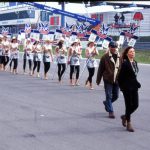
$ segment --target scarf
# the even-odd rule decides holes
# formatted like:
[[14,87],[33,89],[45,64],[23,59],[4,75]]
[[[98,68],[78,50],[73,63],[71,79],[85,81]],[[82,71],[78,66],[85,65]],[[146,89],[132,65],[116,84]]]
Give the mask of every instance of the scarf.
[[116,52],[117,56],[116,64],[112,56],[112,54],[109,50],[109,53],[110,61],[113,62],[115,68],[114,71],[114,83],[116,80],[116,78],[118,71],[120,63],[119,58],[120,60],[120,56],[118,52]]

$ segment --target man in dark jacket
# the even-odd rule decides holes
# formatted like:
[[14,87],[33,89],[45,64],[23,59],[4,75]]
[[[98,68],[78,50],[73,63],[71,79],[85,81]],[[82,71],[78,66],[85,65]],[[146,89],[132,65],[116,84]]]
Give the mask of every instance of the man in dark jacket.
[[116,42],[112,41],[109,44],[109,49],[102,57],[100,61],[98,70],[97,74],[97,78],[96,81],[97,85],[99,85],[101,81],[102,77],[103,77],[105,92],[106,96],[106,100],[104,101],[103,102],[106,111],[109,112],[109,118],[115,118],[114,112],[113,108],[112,103],[117,100],[119,92],[119,88],[117,80],[117,78],[120,66],[120,57],[119,53],[117,49],[118,45]]

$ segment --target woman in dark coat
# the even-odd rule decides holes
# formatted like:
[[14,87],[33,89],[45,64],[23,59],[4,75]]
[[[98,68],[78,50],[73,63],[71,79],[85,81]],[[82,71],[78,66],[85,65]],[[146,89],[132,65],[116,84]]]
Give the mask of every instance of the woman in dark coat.
[[127,128],[127,131],[134,132],[134,130],[131,124],[131,114],[138,108],[139,102],[138,90],[141,86],[139,82],[137,80],[137,75],[139,71],[137,63],[134,59],[135,55],[135,51],[134,48],[129,46],[124,51],[122,55],[122,63],[120,72],[118,78],[119,85],[121,90],[123,93],[124,98],[125,102],[125,115],[122,115],[121,117],[122,121],[122,125]]

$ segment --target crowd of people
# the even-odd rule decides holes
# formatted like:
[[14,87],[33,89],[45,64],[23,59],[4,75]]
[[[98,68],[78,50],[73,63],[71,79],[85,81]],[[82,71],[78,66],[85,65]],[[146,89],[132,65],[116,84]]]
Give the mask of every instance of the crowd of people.
[[[99,54],[95,42],[89,41],[85,50],[85,57],[87,58],[86,62],[86,66],[88,71],[88,76],[85,82],[85,86],[89,87],[90,91],[94,89],[93,84],[93,77],[95,73],[95,68],[98,67],[97,75],[96,80],[97,85],[101,84],[102,77],[103,79],[106,98],[103,102],[105,110],[109,113],[109,118],[114,119],[115,115],[114,111],[113,104],[118,98],[119,94],[119,88],[122,92],[124,97],[125,103],[125,114],[121,115],[122,125],[130,132],[134,132],[134,129],[131,123],[131,114],[138,108],[139,102],[138,90],[141,86],[137,79],[137,75],[139,71],[137,63],[134,58],[135,58],[135,52],[134,48],[130,46],[125,49],[120,56],[118,49],[118,44],[112,40],[109,44],[108,49],[100,59],[99,65],[98,65],[95,57]],[[70,44],[70,46],[66,48],[64,44],[65,40],[63,37],[57,42],[53,53],[52,46],[52,42],[54,42],[49,39],[47,39],[41,44],[39,40],[32,42],[30,38],[27,38],[23,46],[23,72],[25,73],[27,68],[26,67],[27,61],[29,65],[29,75],[34,76],[36,71],[36,76],[40,77],[41,62],[43,61],[44,67],[44,79],[48,79],[48,73],[50,69],[51,64],[56,58],[57,66],[57,70],[58,82],[61,83],[63,79],[64,74],[68,65],[70,65],[70,86],[79,86],[80,64],[80,60],[82,56],[82,48],[80,40],[78,38]],[[18,63],[19,55],[19,44],[16,37],[14,37],[10,40],[7,39],[7,36],[0,36],[0,70],[7,70],[7,68],[10,68],[10,73],[17,74]]]
[[[62,36],[57,42],[53,51],[52,45],[53,47],[53,41],[49,39],[45,39],[44,41],[40,42],[39,40],[35,40],[33,41],[29,38],[25,39],[24,43],[23,44],[23,71],[25,74],[28,69],[29,71],[29,75],[34,76],[40,77],[41,64],[43,61],[44,67],[44,79],[48,79],[48,73],[50,69],[51,63],[55,61],[57,64],[57,70],[58,82],[61,83],[63,77],[66,70],[67,66],[70,66],[70,85],[75,86],[73,85],[79,86],[80,64],[82,56],[82,48],[80,39],[77,38],[75,41],[71,42],[69,47],[66,47],[65,42],[65,40]],[[18,41],[16,37],[12,37],[12,39],[8,39],[7,36],[1,36],[0,39],[0,70],[5,70],[10,69],[10,70],[13,74],[17,74],[18,67],[19,53],[19,45]],[[98,55],[98,50],[97,50],[94,42],[89,41],[87,45],[86,52],[87,61],[86,63],[89,74],[89,76],[86,82],[86,84],[91,90],[93,89],[92,80],[95,71],[95,67],[97,67],[96,62],[95,56]],[[29,66],[29,68],[26,67]],[[89,85],[88,84],[89,81]]]

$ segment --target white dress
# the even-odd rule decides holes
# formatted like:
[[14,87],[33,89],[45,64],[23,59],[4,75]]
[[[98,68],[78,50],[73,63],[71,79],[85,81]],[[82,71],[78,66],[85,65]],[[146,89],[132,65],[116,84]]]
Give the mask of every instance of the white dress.
[[9,45],[10,47],[10,42],[8,41],[4,41],[2,42],[3,48],[3,56],[7,56],[10,57],[10,50]]
[[[92,51],[93,51],[95,47],[90,48],[90,47],[87,48],[89,52],[89,55],[91,55],[87,60],[87,67],[89,68],[93,68],[98,67],[98,64],[95,58],[93,57],[92,56]],[[97,49],[96,50],[97,52]]]
[[[47,52],[43,54],[43,61],[46,62],[52,62],[52,58],[49,52]],[[47,44],[44,45],[45,50],[52,50],[52,46]]]
[[[61,50],[63,49],[59,49],[59,53],[57,57],[57,62],[58,64],[62,64],[67,63],[67,59],[65,54],[62,53],[65,53]],[[66,51],[65,47],[62,48]],[[55,47],[58,48],[60,47]]]
[[36,47],[36,53],[34,54],[35,60],[36,61],[42,61],[42,54],[41,50],[42,48],[40,44],[37,45],[33,47]]
[[33,60],[32,45],[31,43],[29,44],[27,44],[25,48],[26,48],[27,52],[26,50],[27,54],[27,59],[29,60]]
[[11,43],[11,48],[12,48],[10,56],[12,59],[18,59],[19,57],[18,43]]
[[[77,54],[73,54],[70,59],[70,65],[79,66],[80,64],[80,56]],[[71,47],[72,50],[78,53],[80,49],[80,47],[78,46],[76,47]]]

